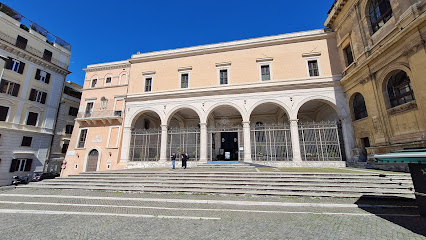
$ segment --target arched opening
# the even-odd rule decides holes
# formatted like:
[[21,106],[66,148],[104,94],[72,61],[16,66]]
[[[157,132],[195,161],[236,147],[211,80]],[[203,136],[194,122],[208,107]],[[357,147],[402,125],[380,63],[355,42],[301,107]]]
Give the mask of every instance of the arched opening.
[[130,148],[130,161],[155,161],[159,160],[160,155],[161,139],[161,120],[157,113],[150,111],[146,111],[139,114],[134,120],[132,126]]
[[298,112],[299,125],[299,136],[302,160],[307,161],[340,161],[345,159],[341,125],[339,117],[336,111],[336,106],[327,101],[319,100],[311,100],[302,105]]
[[410,79],[406,72],[401,70],[400,70],[393,73],[388,80],[386,88],[389,102],[392,108],[401,105],[415,100],[415,98]]
[[172,113],[169,119],[168,138],[168,146],[167,144],[168,155],[169,157],[172,153],[176,153],[180,157],[183,153],[187,153],[190,160],[198,161],[200,158],[200,119],[198,114],[194,110],[187,108],[182,108]]
[[358,93],[356,93],[352,100],[353,118],[355,120],[357,120],[365,118],[368,116],[367,109],[366,107],[364,98],[362,94]]
[[98,162],[99,158],[99,154],[98,150],[94,149],[89,152],[86,165],[86,171],[97,171]]
[[292,150],[291,137],[288,114],[284,108],[275,103],[264,103],[255,107],[250,115],[251,130],[250,128],[251,136],[251,147],[252,159],[255,161],[288,161],[292,160]]
[[369,13],[371,26],[373,33],[374,33],[380,29],[393,15],[392,8],[389,0],[371,0],[369,4],[368,13]]
[[239,149],[243,149],[243,143],[242,118],[241,114],[235,107],[227,105],[221,105],[211,111],[207,118],[208,136],[208,158],[214,161],[239,161],[243,160],[243,152]]

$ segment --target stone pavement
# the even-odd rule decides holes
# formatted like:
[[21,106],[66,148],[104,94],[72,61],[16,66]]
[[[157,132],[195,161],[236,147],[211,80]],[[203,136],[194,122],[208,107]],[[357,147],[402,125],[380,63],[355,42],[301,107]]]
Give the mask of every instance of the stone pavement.
[[81,190],[34,189],[17,189],[0,192],[0,227],[1,239],[207,239],[426,239],[426,218],[420,217],[412,199],[358,199],[283,197],[259,197],[247,195],[168,194],[91,191]]

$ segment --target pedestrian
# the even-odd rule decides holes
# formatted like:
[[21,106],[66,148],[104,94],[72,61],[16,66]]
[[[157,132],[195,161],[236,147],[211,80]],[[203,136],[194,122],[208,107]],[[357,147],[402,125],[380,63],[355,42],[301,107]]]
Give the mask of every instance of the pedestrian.
[[188,155],[186,152],[181,154],[183,155],[181,156],[182,160],[182,168],[186,169],[187,165]]
[[172,167],[172,169],[175,169],[175,166],[176,154],[174,151],[171,155]]

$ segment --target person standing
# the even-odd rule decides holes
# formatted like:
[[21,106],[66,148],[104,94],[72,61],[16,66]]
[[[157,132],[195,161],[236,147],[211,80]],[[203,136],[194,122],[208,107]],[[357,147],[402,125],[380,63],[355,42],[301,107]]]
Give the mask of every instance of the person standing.
[[172,169],[175,169],[175,166],[176,154],[174,151],[171,155],[172,165]]
[[182,157],[181,155],[182,161],[182,168],[186,169],[187,165],[188,154],[186,153],[182,153]]

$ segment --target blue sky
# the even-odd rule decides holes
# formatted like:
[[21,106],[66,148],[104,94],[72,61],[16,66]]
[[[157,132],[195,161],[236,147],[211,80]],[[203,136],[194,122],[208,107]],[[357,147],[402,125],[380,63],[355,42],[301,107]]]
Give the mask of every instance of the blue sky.
[[323,28],[327,13],[334,0],[320,0],[290,1],[280,0],[258,1],[223,0],[207,1],[184,0],[176,1],[164,1],[128,0],[114,1],[74,0],[68,1],[54,0],[0,0],[25,16],[71,44],[72,48],[71,64],[69,69],[72,73],[66,79],[82,84],[86,73],[81,69],[91,64],[123,60],[138,52],[147,52],[251,38]]

